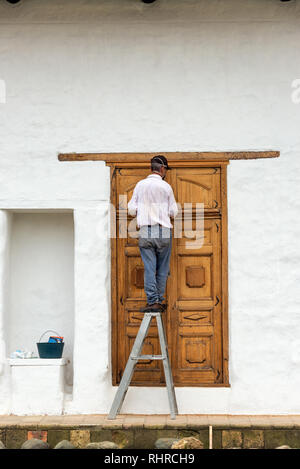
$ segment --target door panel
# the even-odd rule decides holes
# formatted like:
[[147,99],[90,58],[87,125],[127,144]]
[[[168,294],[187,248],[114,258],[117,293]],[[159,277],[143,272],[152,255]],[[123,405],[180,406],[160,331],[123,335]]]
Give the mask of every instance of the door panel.
[[[118,372],[117,374],[119,383],[126,364],[143,316],[139,309],[146,304],[146,296],[144,290],[144,283],[143,279],[144,267],[137,244],[132,245],[132,240],[127,238],[117,240],[118,249],[117,250],[118,299],[117,303],[118,311]],[[143,385],[147,386],[151,383],[158,386],[163,381],[163,370],[160,362],[156,360],[142,360],[137,364],[132,380],[132,385]],[[156,325],[154,322],[150,327],[142,351],[143,354],[160,354],[158,336]]]
[[[222,312],[222,213],[221,186],[220,167],[175,168],[167,173],[167,180],[172,186],[176,200],[182,204],[193,203],[192,209],[188,211],[189,226],[181,224],[183,230],[182,237],[173,237],[181,220],[174,220],[172,253],[170,267],[171,274],[167,283],[166,295],[168,306],[167,311],[162,315],[165,326],[174,382],[178,386],[188,386],[219,385],[223,383],[223,338],[224,334]],[[116,382],[119,383],[143,316],[138,310],[146,303],[143,278],[144,270],[137,239],[129,236],[136,231],[135,220],[131,217],[126,218],[126,205],[122,202],[117,213],[118,223],[123,224],[123,232],[129,227],[129,232],[124,238],[117,238],[116,248],[117,298],[117,322],[112,326],[117,328],[117,354],[115,374]],[[131,385],[156,386],[164,384],[164,375],[161,361],[142,360],[137,364]],[[144,168],[135,169],[123,168],[116,171],[116,201],[122,195],[126,195],[129,202],[136,183],[148,175],[150,171]],[[156,323],[150,327],[144,346],[143,354],[160,354]],[[204,203],[203,233],[200,225],[196,223],[195,203]]]
[[[149,170],[145,169],[117,169],[117,195],[125,195],[127,198],[127,204],[132,196],[134,188],[138,181],[144,178],[149,174]],[[126,206],[122,199],[118,201],[120,209],[126,209],[127,205]]]
[[177,201],[182,205],[185,203],[192,203],[193,205],[200,202],[204,204],[204,209],[216,211],[220,209],[221,205],[220,182],[220,168],[185,168],[181,169],[176,169],[176,181]]
[[222,328],[220,299],[221,295],[221,237],[220,222],[213,219],[204,219],[204,240],[202,248],[186,249],[183,240],[174,247],[172,270],[177,275],[173,276],[172,288],[170,292],[172,324],[172,343],[178,345],[172,348],[172,367],[175,383],[188,386],[197,383],[216,383],[222,379]]

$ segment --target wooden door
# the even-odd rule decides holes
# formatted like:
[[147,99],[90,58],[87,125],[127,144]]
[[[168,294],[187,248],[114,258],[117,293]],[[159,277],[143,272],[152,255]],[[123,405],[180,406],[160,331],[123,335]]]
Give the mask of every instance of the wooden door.
[[[172,253],[170,267],[171,274],[167,283],[166,296],[168,304],[167,312],[163,314],[175,386],[213,386],[228,385],[227,374],[227,357],[226,288],[226,240],[226,222],[224,218],[226,198],[226,191],[224,173],[226,166],[212,166],[210,167],[176,167],[168,171],[167,180],[172,186],[176,200],[184,207],[185,202],[189,204],[185,215],[193,234],[182,224],[182,236],[176,238],[179,232],[180,216],[174,222]],[[119,202],[117,213],[117,236],[114,247],[112,261],[113,265],[112,292],[114,296],[112,332],[113,342],[113,384],[119,383],[143,315],[139,310],[146,302],[143,280],[143,265],[138,246],[135,219],[127,216],[126,204],[130,199],[136,183],[150,173],[148,168],[125,168],[117,168],[114,174],[113,203]],[[137,364],[131,385],[156,386],[165,384],[162,363],[156,360],[143,360]],[[160,354],[159,342],[156,328],[154,323],[150,329],[144,345],[143,354]],[[196,203],[204,203],[204,229],[200,232],[196,233]]]

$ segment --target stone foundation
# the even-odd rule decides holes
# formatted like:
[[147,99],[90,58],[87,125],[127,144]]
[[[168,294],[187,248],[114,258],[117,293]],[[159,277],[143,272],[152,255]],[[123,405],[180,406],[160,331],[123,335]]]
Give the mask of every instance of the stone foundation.
[[[50,448],[54,448],[61,440],[68,440],[77,448],[84,448],[90,443],[109,441],[116,443],[120,449],[154,449],[156,440],[160,438],[180,438],[192,436],[202,441],[205,449],[209,449],[209,426],[202,423],[204,417],[200,416],[197,423],[197,416],[191,416],[195,422],[189,425],[187,416],[179,416],[175,421],[169,420],[164,416],[136,416],[120,417],[110,422],[105,416],[77,416],[45,417],[40,417],[40,421],[31,417],[24,417],[20,419],[13,416],[7,416],[6,420],[0,418],[0,440],[9,449],[19,449],[27,439],[36,438],[48,443]],[[300,425],[295,422],[295,418],[282,417],[282,424],[279,417],[275,417],[272,424],[272,417],[265,417],[265,423],[262,417],[258,417],[259,423],[247,426],[248,418],[237,417],[232,419],[219,417],[220,422],[212,425],[212,449],[273,449],[286,444],[292,448],[300,448]],[[210,420],[207,416],[208,423],[213,423],[214,417]],[[238,421],[240,426],[235,424],[234,420]]]

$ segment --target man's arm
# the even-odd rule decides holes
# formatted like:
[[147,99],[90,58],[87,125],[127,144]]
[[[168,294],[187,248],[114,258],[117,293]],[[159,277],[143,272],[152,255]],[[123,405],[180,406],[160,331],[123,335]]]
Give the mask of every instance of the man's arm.
[[135,216],[137,212],[138,193],[137,188],[137,184],[134,189],[132,197],[128,204],[127,208],[129,215]]
[[178,208],[174,195],[172,188],[171,189],[169,197],[169,216],[175,218],[178,212]]

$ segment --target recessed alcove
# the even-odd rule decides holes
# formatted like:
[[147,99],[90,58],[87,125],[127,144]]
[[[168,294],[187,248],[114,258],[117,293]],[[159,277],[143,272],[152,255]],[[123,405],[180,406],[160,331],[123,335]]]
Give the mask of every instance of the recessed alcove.
[[[10,237],[7,268],[7,308],[5,314],[5,322],[6,352],[8,357],[17,349],[32,351],[38,356],[36,344],[45,330],[52,329],[64,337],[65,345],[63,353],[63,357],[69,360],[66,369],[66,388],[70,393],[73,380],[74,311],[74,233],[73,210],[12,210],[10,214]],[[48,334],[41,341],[48,341]]]

